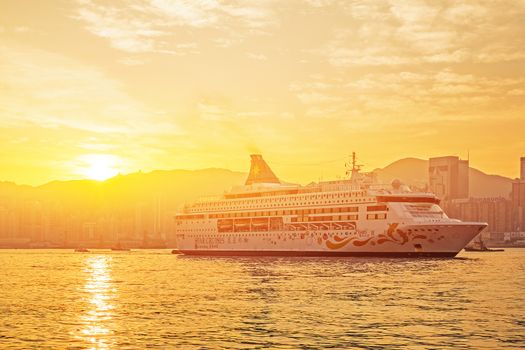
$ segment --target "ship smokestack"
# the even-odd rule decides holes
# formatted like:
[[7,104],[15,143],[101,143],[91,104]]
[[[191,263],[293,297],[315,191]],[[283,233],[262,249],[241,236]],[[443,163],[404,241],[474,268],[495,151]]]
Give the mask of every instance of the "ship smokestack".
[[245,184],[250,185],[256,183],[280,183],[279,179],[276,176],[271,169],[264,160],[260,154],[250,154],[251,160],[251,165],[249,174]]

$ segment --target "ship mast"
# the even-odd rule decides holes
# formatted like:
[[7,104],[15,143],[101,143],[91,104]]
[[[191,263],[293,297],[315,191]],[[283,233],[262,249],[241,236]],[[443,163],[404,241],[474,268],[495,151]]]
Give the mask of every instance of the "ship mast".
[[361,169],[362,165],[357,164],[356,159],[356,153],[352,151],[352,156],[351,169],[348,163],[345,164],[346,168],[347,168],[346,173],[347,176],[350,175],[350,179],[353,183],[357,183],[357,181],[359,177],[359,172]]

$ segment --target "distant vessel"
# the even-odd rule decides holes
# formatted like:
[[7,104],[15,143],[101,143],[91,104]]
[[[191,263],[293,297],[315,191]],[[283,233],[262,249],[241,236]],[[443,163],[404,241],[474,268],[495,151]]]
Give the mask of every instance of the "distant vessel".
[[277,256],[380,256],[403,257],[453,257],[488,224],[479,222],[462,222],[448,217],[439,206],[439,199],[432,193],[414,193],[398,181],[394,181],[390,187],[376,184],[373,173],[361,173],[353,153],[351,167],[347,165],[348,179],[315,183],[304,186],[282,183],[259,154],[251,155],[251,169],[244,186],[236,187],[219,198],[203,199],[185,207],[182,213],[175,216],[177,245],[180,253],[192,255],[223,255],[227,256],[250,255]]
[[130,251],[130,249],[128,248],[123,247],[120,242],[121,241],[118,241],[116,246],[111,247],[111,250],[114,251]]
[[78,252],[88,252],[90,251],[86,248],[77,248],[73,251]]
[[470,252],[500,252],[505,250],[503,249],[496,249],[488,248],[483,241],[481,237],[481,235],[479,235],[479,240],[477,241],[472,242],[466,246],[465,246],[464,250]]

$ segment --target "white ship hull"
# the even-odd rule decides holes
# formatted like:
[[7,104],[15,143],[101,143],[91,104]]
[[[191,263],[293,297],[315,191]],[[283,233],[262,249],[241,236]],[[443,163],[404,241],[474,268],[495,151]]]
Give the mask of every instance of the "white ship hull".
[[365,231],[290,231],[268,232],[255,232],[203,235],[196,235],[185,237],[179,236],[179,252],[189,255],[255,256],[381,256],[404,257],[453,257],[484,228],[486,224],[462,222],[443,225],[406,225],[402,226],[389,224],[387,229],[380,233],[369,233]]

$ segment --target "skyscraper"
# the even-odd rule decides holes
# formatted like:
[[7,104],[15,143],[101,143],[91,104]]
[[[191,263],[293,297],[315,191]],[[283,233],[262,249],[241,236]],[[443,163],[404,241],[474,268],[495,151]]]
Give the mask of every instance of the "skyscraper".
[[520,178],[513,181],[512,186],[511,198],[513,207],[513,229],[516,231],[525,231],[525,157],[520,157]]
[[520,180],[525,181],[525,157],[521,157],[520,160]]
[[430,191],[436,194],[441,199],[446,201],[456,199],[464,199],[469,197],[469,160],[460,160],[459,157],[453,156],[446,156],[442,157],[429,158],[429,183]]

